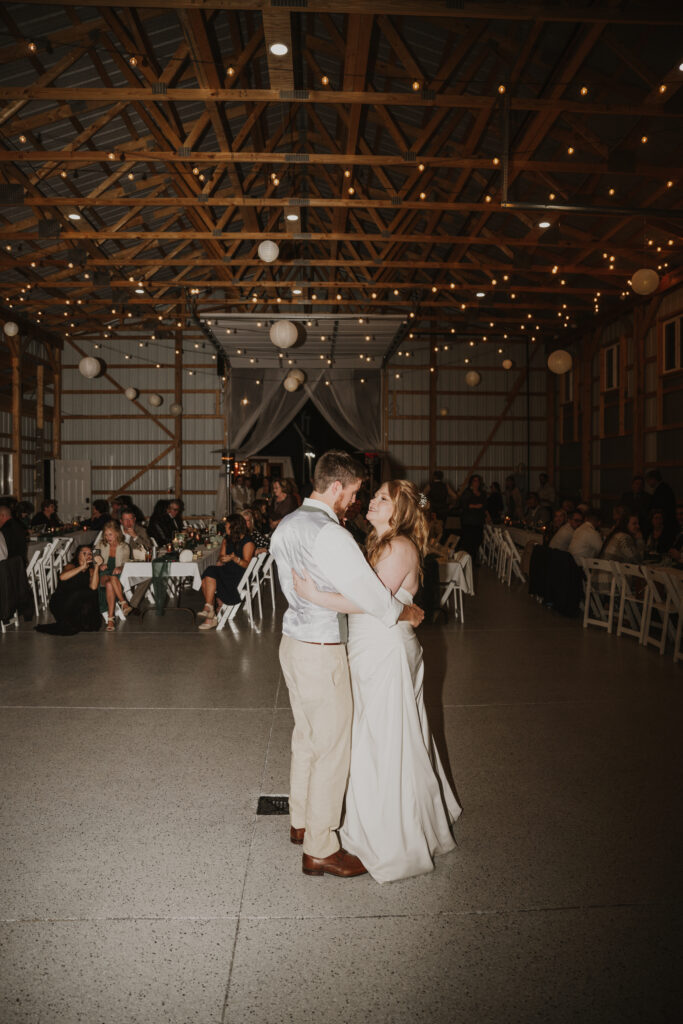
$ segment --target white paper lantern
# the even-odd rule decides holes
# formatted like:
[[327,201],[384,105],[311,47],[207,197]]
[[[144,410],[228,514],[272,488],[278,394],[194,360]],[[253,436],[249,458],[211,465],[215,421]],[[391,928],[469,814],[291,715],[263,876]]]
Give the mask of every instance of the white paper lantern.
[[554,350],[548,357],[547,362],[548,369],[553,373],[559,375],[565,374],[572,368],[573,360],[570,353],[562,349]]
[[180,551],[179,556],[179,562],[189,562],[193,561],[193,552],[189,549],[185,548]]
[[477,387],[481,381],[481,375],[477,371],[471,370],[466,373],[465,377],[465,381],[468,387],[473,388]]
[[124,394],[128,400],[133,401],[137,398],[139,393],[137,389],[133,387],[129,387],[125,389]]
[[4,323],[3,329],[5,334],[10,337],[15,337],[19,332],[19,327],[14,321],[8,321]]
[[275,261],[279,255],[279,247],[273,240],[263,240],[258,247],[258,253],[259,257],[263,262],[270,263]]
[[150,405],[154,407],[158,407],[162,405],[163,399],[159,394],[153,393],[149,395],[148,401]]
[[299,384],[303,384],[306,379],[306,375],[303,370],[299,369],[294,369],[289,372],[288,376],[297,380]]
[[511,370],[514,364],[512,360],[508,358],[507,358],[502,361],[502,367],[506,370]]
[[654,270],[647,268],[641,268],[634,273],[631,278],[631,285],[634,292],[641,295],[647,295],[652,293],[658,289],[660,279],[658,273]]
[[270,329],[270,339],[275,346],[281,349],[287,349],[296,343],[298,335],[297,326],[289,320],[278,320],[273,323]]
[[180,403],[173,403],[170,407],[170,412],[173,416],[177,416],[181,415],[183,407]]
[[295,377],[288,376],[283,383],[284,388],[289,392],[293,392],[297,390],[300,386],[298,381]]
[[79,371],[81,375],[89,379],[92,379],[98,376],[102,368],[100,361],[96,357],[86,356],[81,359],[79,363]]

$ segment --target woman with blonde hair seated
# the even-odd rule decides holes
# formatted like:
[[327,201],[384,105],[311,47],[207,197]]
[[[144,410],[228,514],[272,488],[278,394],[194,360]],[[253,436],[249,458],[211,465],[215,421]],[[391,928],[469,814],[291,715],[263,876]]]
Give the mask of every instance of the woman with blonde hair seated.
[[124,564],[131,559],[129,546],[124,541],[120,527],[114,520],[110,520],[103,528],[101,539],[94,549],[94,557],[96,562],[101,558],[99,573],[100,610],[108,613],[107,631],[115,631],[115,608],[117,600],[121,606],[124,616],[128,616],[132,610],[125,597],[119,578]]

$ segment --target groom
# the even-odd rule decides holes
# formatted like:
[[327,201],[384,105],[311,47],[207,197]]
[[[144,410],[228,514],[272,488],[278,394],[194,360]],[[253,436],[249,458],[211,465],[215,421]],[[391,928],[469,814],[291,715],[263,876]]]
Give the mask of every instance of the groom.
[[390,628],[400,617],[418,626],[424,613],[413,605],[406,609],[380,582],[350,534],[338,521],[353,500],[365,474],[363,466],[342,450],[325,452],[315,466],[312,496],[280,522],[269,546],[277,565],[280,584],[289,604],[283,618],[280,663],[289,693],[294,719],[290,780],[291,842],[303,845],[302,869],[305,874],[350,877],[366,873],[361,860],[341,849],[336,833],[340,824],[342,804],[348,779],[353,706],[346,650],[347,628],[346,616],[314,605],[297,595],[292,585],[292,570],[310,575],[319,589],[342,594]]

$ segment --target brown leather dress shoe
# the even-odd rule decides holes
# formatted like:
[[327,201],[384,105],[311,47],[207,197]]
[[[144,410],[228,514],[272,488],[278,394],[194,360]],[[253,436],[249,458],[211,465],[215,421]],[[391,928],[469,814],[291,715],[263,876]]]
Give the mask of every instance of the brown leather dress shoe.
[[304,853],[302,859],[302,870],[304,874],[319,876],[326,873],[340,877],[354,877],[368,872],[359,858],[341,849],[327,858],[316,858]]
[[298,845],[302,845],[304,840],[305,832],[305,828],[298,828],[290,827],[290,839],[291,843]]

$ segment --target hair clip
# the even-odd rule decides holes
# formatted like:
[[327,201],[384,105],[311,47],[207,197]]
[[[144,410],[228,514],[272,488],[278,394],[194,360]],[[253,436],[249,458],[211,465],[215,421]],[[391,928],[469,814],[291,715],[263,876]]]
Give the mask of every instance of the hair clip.
[[419,492],[417,502],[418,508],[423,509],[427,508],[428,502],[428,498],[423,492]]

